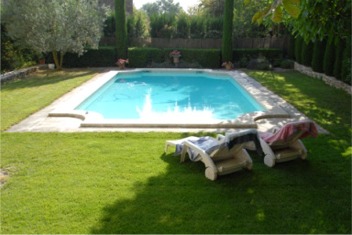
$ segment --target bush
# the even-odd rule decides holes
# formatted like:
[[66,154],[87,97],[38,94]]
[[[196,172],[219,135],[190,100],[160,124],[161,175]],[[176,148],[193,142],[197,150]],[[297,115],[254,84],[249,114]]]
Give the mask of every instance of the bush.
[[267,60],[272,61],[283,58],[283,52],[281,49],[271,48],[257,48],[251,49],[253,48],[247,49],[234,49],[233,52],[233,57],[235,61],[245,60],[244,59],[244,58],[248,59],[246,60],[255,59],[261,56],[264,56]]
[[269,70],[270,68],[270,62],[263,56],[258,57],[260,58],[252,59],[250,60],[247,66],[248,69],[261,70]]
[[294,62],[293,60],[285,59],[286,60],[282,60],[280,64],[280,67],[286,69],[293,69],[294,67]]

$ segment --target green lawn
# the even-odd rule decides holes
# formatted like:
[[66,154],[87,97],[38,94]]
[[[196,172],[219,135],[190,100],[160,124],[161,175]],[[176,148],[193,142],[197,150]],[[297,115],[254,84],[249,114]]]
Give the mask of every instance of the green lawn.
[[[309,152],[307,161],[298,160],[276,165],[273,169],[266,167],[260,157],[251,152],[254,163],[253,171],[244,171],[221,177],[215,183],[204,178],[204,166],[200,163],[187,162],[182,164],[171,153],[163,154],[164,140],[181,138],[196,133],[11,133],[1,132],[1,167],[10,173],[9,181],[1,188],[1,233],[208,233],[351,233],[351,97],[344,92],[330,87],[319,81],[294,72],[285,73],[251,72],[251,76],[284,98],[329,131],[331,135],[322,135],[317,138],[303,140]],[[68,79],[64,71],[62,74],[40,75],[3,85],[1,91],[1,101],[13,99],[1,106],[2,130],[49,103],[54,99],[92,76],[75,75]],[[38,95],[38,88],[46,85],[47,94],[40,97],[40,103],[27,99]],[[33,106],[27,111],[17,110],[16,105]],[[26,90],[26,96],[18,96],[22,90]],[[86,74],[85,70],[76,73]],[[50,82],[54,76],[56,81]]]

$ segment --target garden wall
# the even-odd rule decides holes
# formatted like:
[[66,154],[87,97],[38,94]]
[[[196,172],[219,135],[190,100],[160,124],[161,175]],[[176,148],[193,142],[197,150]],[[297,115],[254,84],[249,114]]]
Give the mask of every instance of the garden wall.
[[294,69],[302,73],[311,77],[320,79],[324,81],[327,84],[333,87],[344,90],[345,91],[350,94],[352,94],[352,91],[351,86],[343,82],[338,80],[335,78],[331,76],[329,76],[323,73],[315,72],[312,69],[312,68],[302,65],[296,62],[294,64]]

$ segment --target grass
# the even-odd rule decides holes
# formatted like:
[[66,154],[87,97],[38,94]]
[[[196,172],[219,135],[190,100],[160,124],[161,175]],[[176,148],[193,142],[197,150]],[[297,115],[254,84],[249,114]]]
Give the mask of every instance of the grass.
[[2,86],[1,91],[1,131],[8,129],[12,125],[22,120],[31,114],[48,105],[57,98],[90,79],[94,75],[98,72],[94,70],[72,70],[60,71],[40,70],[34,75],[30,75],[27,79],[11,81]]
[[[309,152],[307,161],[296,160],[288,163],[278,164],[273,168],[266,167],[261,158],[251,152],[254,163],[253,172],[244,171],[221,177],[215,183],[204,178],[204,166],[200,163],[187,162],[182,164],[171,153],[163,154],[164,140],[181,138],[195,133],[7,133],[1,132],[1,167],[10,173],[10,178],[1,191],[1,233],[198,233],[351,233],[351,128],[350,124],[351,112],[351,101],[350,96],[339,90],[329,87],[321,82],[295,72],[289,73],[251,72],[252,76],[287,100],[331,132],[331,135],[322,135],[317,138],[303,140]],[[40,83],[35,86],[24,85],[30,81],[23,80],[3,85],[1,90],[2,100],[18,89],[28,89],[28,97],[35,96]],[[32,105],[35,111],[53,100],[49,91],[47,96],[41,98],[43,103]],[[49,90],[60,90],[66,79],[65,72]],[[26,98],[15,96],[13,105],[7,105],[5,109],[10,109],[18,103],[27,102]],[[20,120],[11,116],[6,116],[8,124],[1,127],[9,126]],[[39,80],[45,84],[51,79],[34,76],[30,80]],[[82,82],[79,76],[71,78],[77,83],[67,90]],[[32,111],[22,111],[21,116],[29,115]]]

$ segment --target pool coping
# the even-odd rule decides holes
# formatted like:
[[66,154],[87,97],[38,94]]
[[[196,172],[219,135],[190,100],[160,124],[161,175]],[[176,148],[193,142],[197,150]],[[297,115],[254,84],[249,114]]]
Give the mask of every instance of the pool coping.
[[[80,128],[84,128],[197,128],[253,128],[257,128],[256,121],[266,118],[288,118],[292,116],[275,100],[268,99],[268,90],[262,90],[262,86],[258,86],[254,80],[244,73],[239,71],[223,71],[207,69],[135,69],[133,70],[125,70],[121,71],[115,70],[102,74],[98,79],[94,79],[90,82],[82,85],[81,90],[69,100],[67,102],[63,102],[59,107],[49,113],[49,117],[69,117],[81,120]],[[210,122],[191,122],[183,120],[182,122],[165,122],[141,121],[134,119],[129,120],[119,119],[105,119],[98,113],[73,110],[86,99],[90,95],[110,80],[114,76],[119,73],[133,72],[154,71],[152,70],[164,72],[180,71],[185,72],[205,72],[210,74],[225,75],[229,75],[248,91],[258,102],[262,104],[267,111],[263,111],[244,114],[238,118],[230,120],[225,120]]]

